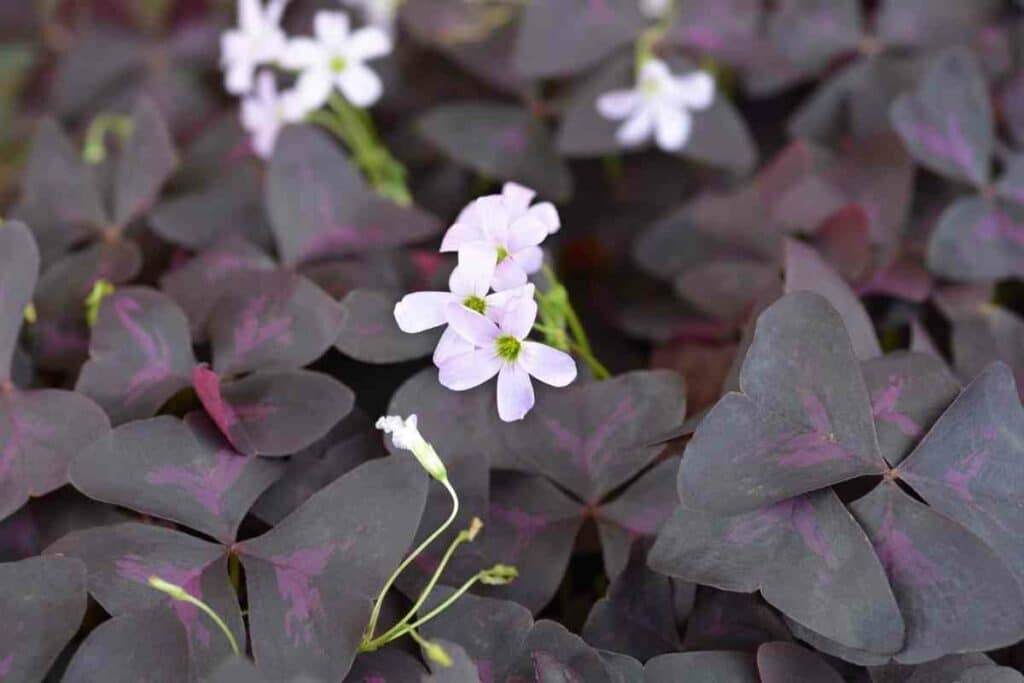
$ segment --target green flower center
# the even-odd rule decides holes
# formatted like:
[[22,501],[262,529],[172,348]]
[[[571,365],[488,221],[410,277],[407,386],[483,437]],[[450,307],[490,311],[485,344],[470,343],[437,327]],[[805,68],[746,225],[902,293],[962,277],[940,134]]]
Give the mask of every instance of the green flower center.
[[474,295],[469,295],[463,302],[464,306],[480,314],[484,314],[486,309],[486,301],[481,297]]
[[341,56],[335,56],[330,59],[329,67],[333,73],[339,73],[344,71],[347,65],[347,62],[345,58]]
[[659,82],[655,79],[648,78],[641,81],[640,86],[641,92],[648,96],[652,96],[658,93],[660,87]]
[[501,263],[507,258],[509,254],[507,250],[504,246],[499,246],[497,249],[497,263]]
[[515,362],[521,352],[522,342],[513,336],[505,334],[496,338],[496,350],[499,357],[504,360],[510,362]]

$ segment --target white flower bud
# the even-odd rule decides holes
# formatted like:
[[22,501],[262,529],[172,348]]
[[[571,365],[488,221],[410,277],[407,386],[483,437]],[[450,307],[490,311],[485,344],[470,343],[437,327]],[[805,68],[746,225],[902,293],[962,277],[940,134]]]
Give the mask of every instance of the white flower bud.
[[444,464],[432,446],[422,437],[417,427],[417,417],[414,413],[404,420],[399,416],[382,416],[376,423],[376,428],[383,431],[391,436],[393,444],[398,448],[410,451],[430,475],[439,481],[443,482],[447,480],[447,472]]

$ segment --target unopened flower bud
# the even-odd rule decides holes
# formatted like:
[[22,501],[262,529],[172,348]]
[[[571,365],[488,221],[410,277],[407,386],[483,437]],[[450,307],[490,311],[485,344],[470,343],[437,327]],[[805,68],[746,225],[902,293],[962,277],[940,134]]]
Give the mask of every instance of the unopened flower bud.
[[404,420],[398,416],[385,416],[378,419],[375,426],[391,436],[393,444],[398,448],[410,451],[430,475],[439,481],[443,482],[447,481],[447,472],[444,464],[432,446],[422,437],[417,427],[417,417],[414,413]]

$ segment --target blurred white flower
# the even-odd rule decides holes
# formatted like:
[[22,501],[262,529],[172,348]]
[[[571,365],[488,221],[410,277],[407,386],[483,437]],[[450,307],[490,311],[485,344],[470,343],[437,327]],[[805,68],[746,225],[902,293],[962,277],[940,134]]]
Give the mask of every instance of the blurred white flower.
[[577,370],[574,360],[566,353],[541,343],[526,340],[536,320],[538,306],[532,295],[515,296],[508,301],[498,322],[465,307],[449,303],[447,310],[447,320],[451,328],[477,348],[473,351],[450,358],[439,366],[439,382],[448,388],[456,391],[469,390],[498,375],[497,404],[499,416],[503,421],[521,420],[533,407],[535,400],[531,376],[551,386],[564,387],[576,378]]
[[289,115],[288,99],[293,96],[293,92],[278,93],[275,78],[272,73],[265,71],[258,75],[255,91],[243,99],[241,106],[241,119],[243,127],[250,135],[252,147],[260,157],[266,159],[270,157],[281,129],[285,124],[298,121]]
[[712,104],[715,92],[714,79],[706,72],[698,70],[682,76],[674,76],[663,61],[651,58],[641,68],[637,85],[632,89],[617,90],[604,93],[597,100],[596,105],[600,115],[612,120],[625,120],[615,134],[620,144],[629,147],[640,146],[653,136],[658,147],[667,152],[682,150],[690,137],[692,126],[692,111],[706,109]]
[[344,4],[360,12],[365,22],[369,25],[378,27],[390,35],[394,34],[394,26],[400,0],[340,0]]
[[274,63],[280,59],[286,44],[286,36],[279,25],[288,0],[271,0],[265,8],[260,0],[238,0],[238,27],[227,31],[221,37],[221,64],[225,71],[225,86],[228,92],[235,95],[243,95],[253,89],[255,71],[259,66]]
[[436,479],[443,482],[447,480],[447,474],[445,466],[433,447],[423,438],[418,429],[418,422],[417,417],[414,413],[404,420],[399,416],[381,416],[376,423],[376,428],[390,435],[395,447],[412,452],[415,457],[429,474]]
[[442,239],[441,252],[461,251],[468,247],[486,250],[493,254],[497,264],[491,284],[497,292],[521,286],[527,282],[527,276],[539,270],[543,261],[543,253],[539,245],[550,234],[557,231],[561,225],[557,211],[551,203],[530,204],[534,195],[532,190],[513,183],[506,183],[501,195],[489,195],[476,199],[463,210]]
[[296,115],[309,113],[322,107],[336,86],[349,102],[358,107],[369,107],[381,97],[383,85],[377,74],[366,65],[366,61],[387,55],[392,49],[391,39],[383,30],[370,26],[351,31],[349,17],[343,12],[320,11],[314,17],[314,38],[305,37],[293,38],[288,43],[281,60],[283,66],[300,72],[295,88]]
[[665,16],[672,4],[672,0],[638,0],[641,13],[648,19],[655,20],[660,19]]

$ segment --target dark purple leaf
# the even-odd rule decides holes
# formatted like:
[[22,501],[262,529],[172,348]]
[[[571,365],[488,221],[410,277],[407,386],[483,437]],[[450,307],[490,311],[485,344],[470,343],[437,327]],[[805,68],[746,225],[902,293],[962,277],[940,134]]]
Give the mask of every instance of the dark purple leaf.
[[251,270],[235,273],[225,287],[211,313],[208,331],[213,349],[213,368],[224,377],[255,371],[268,371],[297,369],[316,361],[337,339],[342,314],[338,304],[322,290],[304,277],[288,271]]
[[413,656],[394,647],[373,652],[360,654],[355,660],[350,671],[343,681],[346,683],[401,683],[422,680],[426,672],[422,664]]
[[544,478],[506,472],[493,472],[489,510],[481,537],[466,552],[467,557],[479,556],[477,567],[484,567],[499,563],[515,566],[520,574],[517,580],[506,586],[482,590],[484,594],[516,601],[537,613],[551,600],[558,588],[569,562],[575,539],[583,521],[581,507]]
[[787,60],[809,71],[822,70],[834,58],[857,49],[862,38],[863,22],[859,0],[782,0],[769,16],[768,27],[769,35],[774,45]]
[[118,160],[115,176],[112,218],[115,225],[121,228],[153,206],[163,184],[172,173],[177,162],[177,156],[166,123],[155,103],[142,97],[135,106],[132,115],[132,129],[130,138]]
[[66,486],[44,497],[32,500],[13,515],[0,522],[0,562],[16,561],[40,554],[45,548],[72,531],[130,521],[131,517],[126,511],[89,499],[70,486]]
[[613,489],[635,475],[655,458],[660,448],[648,445],[649,434],[667,430],[681,421],[685,415],[685,391],[678,374],[662,371],[637,371],[600,382],[591,382],[560,390],[538,390],[536,407],[524,420],[504,427],[499,436],[511,454],[516,468],[543,474],[588,503],[597,503]]
[[31,301],[38,275],[40,259],[34,238],[26,226],[18,222],[0,223],[0,385],[5,385],[11,378],[12,359],[15,352],[26,305]]
[[620,48],[625,47],[636,38],[644,27],[645,20],[636,3],[629,0],[549,0],[527,6],[521,23],[516,53],[516,66],[523,75],[533,79],[574,74],[596,64]]
[[81,369],[76,389],[94,400],[105,409],[114,424],[152,416],[173,395],[190,384],[190,375],[195,363],[187,320],[176,304],[168,297],[154,290],[138,287],[131,287],[119,290],[104,300],[90,336],[90,358]]
[[656,465],[629,484],[627,488],[610,502],[603,505],[594,513],[601,542],[605,571],[610,578],[615,578],[626,564],[631,546],[639,539],[653,538],[666,520],[670,518],[678,502],[675,484],[675,476],[679,462],[677,458],[670,458]]
[[995,360],[1002,361],[1010,367],[1017,382],[1019,392],[1024,374],[1024,320],[1014,313],[1004,308],[988,304],[970,308],[970,312],[952,312],[952,333],[951,337],[954,367],[961,380],[969,382],[982,373],[989,364]]
[[817,293],[826,299],[840,316],[852,342],[855,355],[862,361],[881,355],[881,349],[871,320],[857,296],[843,280],[821,257],[812,247],[792,239],[786,239],[785,244],[785,292],[809,291]]
[[985,655],[977,654],[973,655],[952,655],[914,667],[904,683],[1022,683],[1024,676],[1008,667],[998,666]]
[[366,463],[322,490],[266,534],[237,546],[246,570],[253,649],[256,661],[272,680],[284,680],[300,674],[328,680],[340,680],[350,668],[368,620],[373,598],[402,558],[417,528],[426,497],[426,476],[412,459],[389,458]]
[[394,306],[401,296],[388,292],[362,288],[357,288],[348,293],[341,303],[344,315],[335,344],[336,348],[347,356],[366,363],[381,364],[401,362],[421,358],[431,354],[440,337],[440,330],[434,330],[416,334],[409,334],[399,330],[394,317]]
[[47,263],[52,262],[77,242],[89,236],[95,228],[103,225],[107,218],[100,196],[96,190],[91,169],[84,164],[77,148],[55,120],[46,118],[39,123],[33,140],[31,154],[23,176],[19,201],[12,210],[12,215],[27,222],[38,240]]
[[210,676],[205,679],[209,683],[273,683],[246,657],[233,657],[224,661]]
[[192,338],[198,343],[206,340],[208,322],[212,311],[219,300],[219,296],[211,296],[211,292],[221,292],[237,275],[249,271],[271,270],[276,265],[263,251],[241,238],[228,236],[183,265],[164,274],[160,280],[161,289],[177,302],[188,318]]
[[[728,590],[749,592],[759,588],[767,601],[795,620],[850,647],[888,655],[898,651],[903,641],[903,622],[879,560],[862,531],[831,490],[791,499],[734,517],[719,517],[681,507],[662,529],[648,561],[653,569],[679,578]],[[814,600],[807,600],[808,587],[816,587]]]
[[945,54],[930,68],[923,82],[915,91],[901,96],[892,106],[892,123],[918,162],[938,173],[980,186],[988,182],[994,143],[993,119],[986,83],[975,58],[966,51],[957,50]]
[[659,656],[647,662],[644,668],[644,683],[717,683],[722,680],[732,683],[759,683],[754,656],[746,653],[723,651],[706,651],[702,652],[674,653]]
[[572,192],[572,177],[567,166],[557,155],[546,129],[523,108],[496,104],[474,103],[441,106],[427,112],[417,120],[417,129],[424,138],[452,160],[488,178],[519,182],[554,200],[566,200]]
[[715,260],[692,268],[675,278],[673,285],[676,293],[700,312],[722,320],[733,321],[741,319],[749,313],[752,303],[766,291],[779,288],[780,278],[778,265],[750,260]]
[[589,683],[614,683],[615,679],[596,650],[592,649],[578,636],[570,632],[562,625],[552,621],[542,620],[535,623],[526,637],[518,657],[507,673],[506,681],[532,680],[547,681],[585,681]]
[[983,0],[967,3],[933,3],[928,0],[888,0],[881,4],[876,20],[878,38],[887,45],[897,47],[931,47],[942,48],[954,43],[965,42],[965,37],[998,11],[1001,4],[996,0]]
[[888,576],[906,626],[906,641],[894,658],[901,663],[919,663],[953,652],[992,650],[1024,639],[1024,600],[1017,580],[998,555],[980,539],[952,520],[916,501],[901,491],[895,483],[886,480],[866,496],[851,504],[850,509],[869,537]]
[[159,607],[114,618],[96,627],[79,648],[62,679],[63,683],[91,683],[101,680],[110,683],[178,683],[189,679],[188,641],[185,630],[173,612]]
[[[634,67],[632,59],[623,58],[612,61],[585,80],[575,89],[563,114],[557,140],[558,149],[566,157],[595,157],[622,152],[625,148],[616,140],[615,131],[622,123],[603,118],[596,108],[596,100],[603,93],[616,89],[631,88],[634,84]],[[693,127],[688,142],[677,155],[742,174],[752,169],[757,160],[757,149],[745,122],[727,97],[719,91],[710,107],[693,113]],[[669,60],[670,69],[675,73],[688,73],[695,68],[691,63],[681,60]]]
[[294,453],[312,444],[349,413],[354,405],[354,396],[348,388],[328,375],[306,370],[255,373],[235,382],[221,384],[220,378],[208,368],[197,366],[193,371],[193,386],[207,413],[236,450],[248,455],[282,456]]
[[773,642],[761,646],[757,653],[757,665],[761,678],[761,683],[843,683],[843,678],[820,656],[800,646],[786,642]]
[[60,557],[36,557],[19,562],[0,564],[0,611],[4,616],[7,631],[0,645],[0,677],[5,681],[18,682],[42,681],[55,660],[78,630],[86,610],[85,567],[76,559]]
[[403,208],[377,196],[367,187],[356,169],[333,141],[320,131],[308,126],[286,128],[277,142],[268,173],[265,199],[281,259],[287,265],[413,243],[434,236],[440,228],[438,220],[421,210]]
[[315,443],[290,457],[280,477],[261,496],[252,507],[252,513],[269,524],[276,524],[320,490],[357,466],[367,461],[385,454],[380,435],[362,412],[356,409]]
[[965,526],[989,545],[1018,577],[1024,576],[1024,545],[1021,532],[1024,527],[1024,513],[1015,502],[1019,496],[1016,470],[1021,460],[1021,445],[1024,441],[1024,415],[1012,373],[1005,364],[993,363],[968,385],[929,431],[909,458],[901,464],[899,477],[904,480],[934,508]]
[[687,0],[679,4],[676,19],[665,39],[666,43],[677,44],[739,66],[745,64],[750,54],[750,44],[757,40],[762,18],[762,4],[756,0]]
[[479,671],[477,666],[462,647],[445,639],[432,639],[434,643],[442,647],[450,659],[452,664],[446,666],[429,659],[427,663],[431,670],[431,676],[424,678],[422,683],[479,683],[479,681],[486,680]]
[[938,275],[954,280],[980,281],[1024,276],[1024,207],[1014,203],[992,200],[982,196],[970,196],[956,200],[942,214],[929,242],[927,260],[930,269]]
[[[466,594],[438,616],[425,624],[422,629],[423,635],[433,640],[445,640],[459,645],[475,666],[481,681],[499,681],[501,676],[514,662],[529,631],[534,623],[529,611],[518,603]],[[441,587],[431,594],[426,608],[433,607],[452,593],[453,589]]]
[[242,455],[232,450],[203,413],[191,413],[184,422],[168,415],[122,425],[95,443],[74,461],[71,472],[72,483],[92,498],[116,504],[177,522],[229,544],[234,541],[237,528],[248,510],[259,496],[281,474],[283,463]]
[[581,631],[583,637],[592,646],[626,654],[642,661],[681,649],[679,635],[676,625],[670,578],[652,572],[646,565],[647,544],[638,543],[634,546],[627,565],[612,583],[606,596],[594,604]]
[[839,314],[821,296],[804,291],[785,296],[762,313],[740,374],[741,393],[729,393],[705,416],[688,447],[679,474],[679,493],[685,504],[720,513],[737,514],[861,475],[883,473],[888,469],[879,455],[868,392]]
[[790,641],[792,637],[782,618],[756,594],[738,593],[705,587],[701,587],[697,593],[692,613],[687,617],[685,636],[682,649],[687,651],[698,650],[740,650],[753,653],[764,643],[782,640]]
[[120,80],[131,76],[138,66],[139,53],[145,43],[145,39],[106,23],[99,23],[78,34],[70,49],[64,56],[54,76],[53,99],[55,109],[64,117],[75,117],[86,113],[97,97]]
[[952,375],[945,363],[937,357],[913,352],[896,352],[865,362],[862,368],[871,399],[872,409],[881,454],[888,464],[895,467],[911,452],[926,432],[959,393],[960,385]]
[[73,456],[109,430],[109,423],[103,411],[86,397],[73,392],[56,389],[41,389],[26,391],[0,391],[0,520],[15,511],[31,497],[43,495],[67,483],[68,466]]
[[206,603],[224,619],[237,641],[244,642],[244,628],[239,606],[227,572],[227,549],[174,530],[143,524],[125,524],[72,532],[46,550],[47,555],[67,555],[82,559],[88,570],[88,590],[105,610],[115,617],[149,611],[159,605],[174,613],[188,636],[190,668],[193,673],[207,673],[232,651],[223,633],[197,608],[187,603],[174,601],[149,586],[148,579],[154,575],[179,586]]

